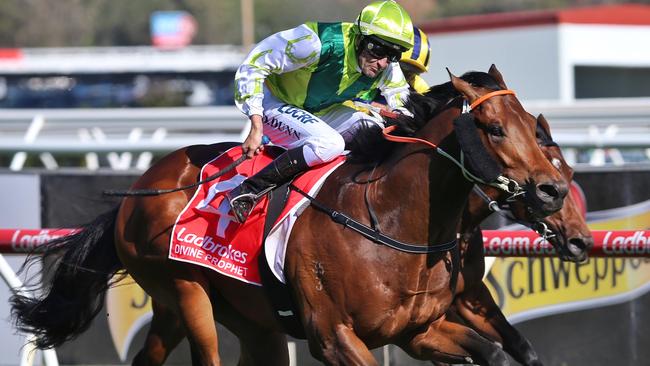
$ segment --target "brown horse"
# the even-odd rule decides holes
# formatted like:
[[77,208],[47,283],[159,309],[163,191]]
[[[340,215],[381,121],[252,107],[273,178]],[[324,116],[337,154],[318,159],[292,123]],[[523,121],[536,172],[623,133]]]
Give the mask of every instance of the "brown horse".
[[[448,312],[448,319],[456,319],[468,325],[487,338],[500,343],[513,358],[524,365],[541,365],[537,355],[530,344],[507,320],[491,296],[489,291],[482,281],[485,268],[482,234],[477,225],[492,213],[486,201],[485,197],[491,200],[498,192],[488,189],[483,190],[485,196],[473,191],[469,198],[460,227],[461,272],[453,307]],[[593,240],[580,207],[572,195],[568,195],[561,210],[540,220],[529,217],[525,208],[521,207],[520,202],[513,202],[513,214],[518,221],[537,228],[542,235],[547,235],[559,256],[563,260],[578,262],[586,260],[587,254],[593,245]],[[566,162],[558,145],[553,142],[548,123],[542,114],[538,116],[537,136],[538,142],[547,159],[559,170],[567,182],[571,182],[573,178],[573,170]]]
[[[330,365],[377,365],[369,349],[391,343],[400,346],[415,358],[455,363],[474,362],[491,365],[508,364],[504,352],[497,346],[467,327],[443,321],[445,312],[453,300],[455,278],[459,271],[457,247],[440,252],[433,251],[437,244],[453,242],[465,202],[475,179],[501,187],[499,198],[525,193],[533,214],[542,217],[559,210],[568,189],[565,180],[543,155],[535,140],[535,121],[506,87],[494,65],[488,73],[471,72],[433,89],[425,96],[414,95],[407,105],[416,118],[404,117],[388,122],[397,126],[396,133],[440,146],[436,150],[422,144],[377,143],[362,145],[362,149],[375,154],[374,162],[351,161],[341,166],[326,180],[317,197],[320,204],[346,214],[364,224],[373,223],[385,236],[407,243],[416,243],[425,254],[408,253],[384,246],[327,218],[324,213],[310,205],[299,217],[288,242],[285,272],[312,355]],[[11,300],[20,329],[36,333],[38,347],[55,347],[83,332],[100,309],[110,277],[123,267],[154,300],[152,323],[145,346],[134,359],[134,364],[161,364],[185,335],[189,340],[194,364],[219,365],[215,320],[223,324],[239,337],[241,348],[240,365],[288,365],[286,337],[263,288],[247,284],[199,267],[167,259],[172,225],[194,192],[189,189],[161,196],[124,198],[118,210],[101,216],[78,233],[54,242],[44,255],[63,255],[43,297],[33,300],[18,295]],[[133,189],[155,189],[181,187],[194,183],[203,163],[227,147],[223,145],[184,148],[161,159],[134,184]],[[460,114],[463,102],[473,103],[471,112]],[[457,165],[468,160],[471,168]]]

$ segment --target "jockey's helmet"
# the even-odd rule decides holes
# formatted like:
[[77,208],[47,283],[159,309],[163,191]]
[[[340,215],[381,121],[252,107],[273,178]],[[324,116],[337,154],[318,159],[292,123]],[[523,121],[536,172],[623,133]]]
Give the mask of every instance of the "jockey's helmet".
[[377,37],[385,41],[401,52],[411,49],[413,46],[413,27],[411,19],[409,15],[403,7],[393,0],[386,0],[384,1],[376,1],[363,8],[357,19],[357,24],[361,35],[365,37]]
[[420,71],[420,73],[428,71],[430,55],[430,45],[426,34],[418,28],[414,26],[413,28],[414,36],[414,45],[410,50],[403,52],[400,61],[414,66]]

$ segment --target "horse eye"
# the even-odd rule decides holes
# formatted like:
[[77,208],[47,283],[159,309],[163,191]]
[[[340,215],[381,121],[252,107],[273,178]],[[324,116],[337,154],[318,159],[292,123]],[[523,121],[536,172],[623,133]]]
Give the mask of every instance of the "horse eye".
[[562,162],[557,158],[553,158],[551,161],[553,166],[557,169],[560,170],[562,166]]
[[500,125],[496,124],[491,124],[487,126],[487,131],[490,135],[498,137],[505,137],[505,133],[503,129]]

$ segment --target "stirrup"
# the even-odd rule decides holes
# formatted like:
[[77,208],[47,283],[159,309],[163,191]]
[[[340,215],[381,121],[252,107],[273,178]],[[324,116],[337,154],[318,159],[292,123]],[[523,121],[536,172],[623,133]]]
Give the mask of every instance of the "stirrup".
[[229,202],[233,213],[236,219],[240,224],[245,222],[255,206],[257,202],[257,195],[253,193],[243,193],[245,194],[240,194],[232,198],[229,197]]
[[256,205],[258,200],[275,187],[274,185],[257,194],[251,192],[247,193],[240,193],[242,189],[238,187],[227,193],[226,196],[228,198],[231,209],[236,219],[240,224],[244,223]]

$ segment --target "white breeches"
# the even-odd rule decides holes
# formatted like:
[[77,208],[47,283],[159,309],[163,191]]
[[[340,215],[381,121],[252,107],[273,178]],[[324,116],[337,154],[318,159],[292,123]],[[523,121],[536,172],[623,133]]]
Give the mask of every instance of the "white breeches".
[[343,153],[345,149],[345,143],[349,142],[363,123],[383,125],[383,122],[365,113],[349,107],[341,105],[335,107],[325,114],[318,117],[300,108],[285,103],[279,100],[265,87],[263,105],[264,110],[263,123],[263,133],[270,139],[273,144],[289,149],[304,146],[303,153],[308,166],[313,166],[330,161]]

